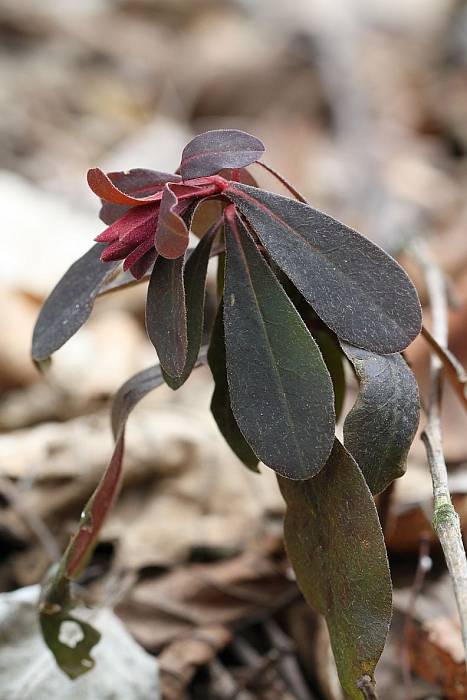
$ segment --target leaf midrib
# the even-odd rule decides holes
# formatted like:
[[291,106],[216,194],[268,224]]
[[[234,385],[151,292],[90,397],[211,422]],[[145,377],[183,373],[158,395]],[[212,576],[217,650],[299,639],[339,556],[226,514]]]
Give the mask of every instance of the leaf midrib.
[[254,286],[244,249],[241,244],[238,229],[235,231],[232,225],[230,226],[233,236],[236,240],[237,246],[241,257],[244,263],[246,273],[257,309],[263,331],[266,341],[266,345],[268,353],[271,359],[272,368],[281,392],[282,403],[285,404],[285,409],[287,417],[287,422],[290,427],[290,432],[293,436],[294,441],[300,460],[301,465],[304,465],[303,452],[298,443],[293,421],[286,392],[285,392],[281,376],[279,372],[275,357],[261,309]]

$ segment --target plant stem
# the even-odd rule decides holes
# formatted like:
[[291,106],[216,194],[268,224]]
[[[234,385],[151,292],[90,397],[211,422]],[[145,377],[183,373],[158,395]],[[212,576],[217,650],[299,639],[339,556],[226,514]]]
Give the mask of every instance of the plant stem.
[[[430,392],[427,413],[427,421],[422,437],[426,450],[432,480],[434,501],[433,526],[441,544],[452,581],[459,614],[466,662],[467,664],[467,562],[458,515],[453,507],[448,485],[448,477],[442,443],[441,412],[441,401],[443,377],[443,364],[438,356],[432,351],[430,365]],[[418,241],[412,244],[412,249],[424,273],[432,312],[432,335],[441,348],[447,348],[448,325],[447,320],[447,291],[443,273],[434,262],[426,245]]]

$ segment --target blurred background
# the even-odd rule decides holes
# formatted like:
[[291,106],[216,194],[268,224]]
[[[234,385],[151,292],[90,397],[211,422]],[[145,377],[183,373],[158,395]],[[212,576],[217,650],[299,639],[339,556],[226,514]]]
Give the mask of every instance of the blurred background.
[[[178,165],[183,146],[196,132],[227,127],[246,129],[266,142],[266,162],[286,176],[313,205],[352,225],[399,259],[416,281],[423,302],[427,301],[422,276],[409,250],[413,239],[426,239],[434,259],[450,280],[450,349],[467,365],[467,4],[459,0],[133,0],[0,0],[0,330],[0,589],[6,592],[38,582],[64,547],[113,449],[107,411],[112,394],[131,374],[154,363],[154,353],[144,333],[144,285],[99,299],[90,322],[56,356],[47,382],[38,375],[29,358],[30,336],[40,305],[67,267],[88,248],[103,226],[97,218],[98,202],[86,186],[86,169],[125,170],[139,166],[172,172]],[[283,555],[281,540],[283,506],[271,472],[263,468],[261,478],[246,471],[222,442],[208,410],[212,386],[208,370],[200,369],[177,394],[164,387],[144,400],[129,423],[124,487],[84,581],[89,597],[115,609],[139,644],[158,659],[164,698],[312,699],[341,699],[322,621],[302,605]],[[378,670],[381,700],[467,697],[467,688],[460,636],[449,583],[431,527],[431,484],[422,445],[415,440],[407,476],[396,484],[387,538],[395,586],[395,615],[390,640]],[[467,422],[459,400],[447,388],[444,405],[444,439],[453,495],[463,523],[467,521]],[[425,390],[428,348],[419,339],[406,354]],[[424,541],[434,566],[414,595],[414,577]],[[277,187],[258,170],[256,174],[265,188]]]

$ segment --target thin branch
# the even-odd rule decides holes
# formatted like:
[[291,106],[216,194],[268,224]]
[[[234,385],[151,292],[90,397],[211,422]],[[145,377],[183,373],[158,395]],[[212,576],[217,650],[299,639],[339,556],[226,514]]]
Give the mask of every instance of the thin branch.
[[262,161],[255,161],[255,164],[261,167],[275,177],[292,195],[296,199],[301,203],[308,204],[306,198],[292,185],[279,173],[273,169],[273,168]]
[[446,348],[441,346],[427,329],[423,325],[422,330],[422,335],[443,364],[447,377],[451,383],[453,388],[461,401],[467,411],[467,374],[464,368],[458,359]]
[[[434,351],[431,356],[430,377],[430,393],[427,414],[427,423],[421,437],[425,445],[433,485],[434,505],[433,526],[439,538],[453,584],[460,620],[465,653],[465,659],[467,664],[467,561],[461,531],[459,518],[453,506],[448,486],[448,478],[442,442],[441,415],[441,403],[443,372],[443,362]],[[424,273],[432,312],[432,336],[442,350],[447,348],[448,325],[447,320],[447,296],[444,275],[434,262],[426,245],[419,241],[412,244],[412,250]]]

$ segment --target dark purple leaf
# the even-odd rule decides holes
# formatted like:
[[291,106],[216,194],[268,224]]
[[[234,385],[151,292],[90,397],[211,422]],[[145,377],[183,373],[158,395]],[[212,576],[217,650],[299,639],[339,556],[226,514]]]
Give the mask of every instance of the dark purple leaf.
[[148,335],[156,350],[163,370],[174,379],[178,379],[182,376],[186,363],[188,346],[187,331],[187,320],[183,274],[184,256],[171,261],[159,255],[155,262],[149,285],[146,306],[146,326]]
[[343,350],[354,368],[360,383],[360,391],[356,402],[344,421],[344,444],[357,462],[364,475],[371,492],[375,495],[383,491],[392,481],[405,473],[407,455],[419,424],[420,410],[418,387],[413,374],[402,356],[398,354],[383,356],[374,354],[341,342]]
[[223,304],[221,300],[212,332],[208,355],[208,362],[215,382],[215,386],[211,402],[211,411],[221,433],[229,446],[236,455],[250,470],[258,472],[258,459],[246,441],[239,429],[231,408],[227,378],[224,331],[223,310]]
[[392,258],[366,238],[332,218],[300,202],[241,184],[230,183],[224,194],[232,200],[247,219],[275,262],[287,275],[320,317],[339,337],[359,347],[385,354],[401,351],[419,334],[421,326],[421,310],[416,290],[404,270]]
[[243,225],[229,207],[226,211],[226,257],[224,307],[225,337],[228,379],[232,409],[241,431],[259,459],[282,475],[294,479],[306,479],[319,472],[329,455],[334,439],[334,400],[331,380],[318,347],[292,304]]
[[178,198],[169,185],[166,185],[163,193],[155,237],[155,245],[157,252],[165,258],[170,259],[175,259],[183,256],[187,248],[189,241],[189,231],[181,215],[177,212],[178,202]]
[[75,334],[88,318],[92,310],[96,296],[104,285],[109,283],[120,263],[116,261],[105,263],[101,262],[100,257],[105,246],[101,244],[96,244],[84,255],[75,262],[60,280],[47,299],[42,307],[34,329],[32,345],[32,356],[35,361],[40,362],[45,360]]
[[279,478],[279,484],[287,505],[285,524],[285,539],[287,551],[294,569],[299,587],[308,603],[322,613],[326,618],[339,677],[344,690],[352,700],[363,700],[357,684],[364,675],[372,676],[384,646],[391,617],[391,582],[384,542],[373,498],[357,465],[348,452],[336,440],[328,462],[316,477],[300,482]]
[[241,168],[250,164],[259,159],[264,151],[264,146],[259,139],[243,131],[231,129],[210,131],[200,134],[187,144],[183,152],[180,168],[180,172],[184,180],[216,174],[225,168]]
[[185,366],[181,375],[177,379],[166,375],[166,382],[174,390],[180,387],[189,377],[198,357],[202,336],[203,326],[205,293],[207,269],[213,242],[220,226],[216,223],[206,233],[191,253],[185,265],[184,273],[185,300],[187,319],[187,341],[188,345]]

